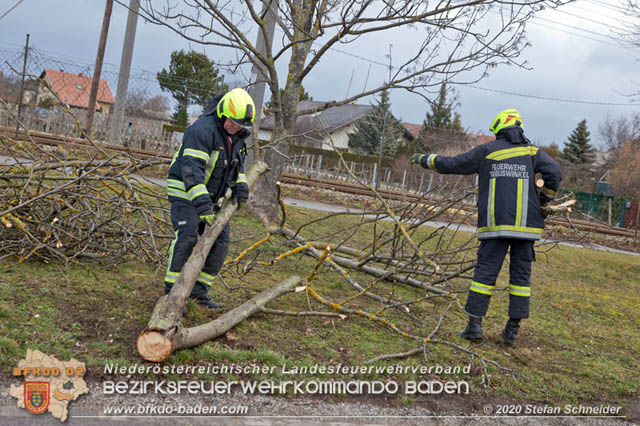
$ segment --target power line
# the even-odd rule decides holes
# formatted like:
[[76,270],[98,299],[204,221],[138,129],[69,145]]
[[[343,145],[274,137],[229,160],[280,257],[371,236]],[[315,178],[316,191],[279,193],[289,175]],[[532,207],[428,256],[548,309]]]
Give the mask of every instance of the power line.
[[[511,92],[472,85],[463,85],[480,90],[529,98],[549,101],[570,103],[594,105],[611,106],[638,106],[638,104],[630,103],[619,103],[607,102],[589,101],[565,99],[556,98]],[[41,58],[64,65],[79,66],[91,66],[90,62],[81,64],[67,61],[61,61],[43,53],[39,48],[37,52]],[[156,73],[146,70],[141,70],[141,73],[134,75],[133,78],[139,80],[148,81],[156,83],[157,79],[152,77]],[[202,89],[187,83],[203,83],[195,80],[191,80],[185,81],[185,79],[169,77],[170,80],[183,83],[184,81],[190,89]],[[378,62],[367,58],[349,53],[350,52],[339,51],[339,52],[373,64],[378,64]],[[117,71],[112,71],[106,70],[106,73],[118,75]],[[23,54],[16,51],[16,58]]]
[[[540,19],[549,21],[562,27],[562,26],[574,28],[580,31],[584,31],[596,35],[610,39],[617,42],[617,39],[611,36],[593,31],[583,29],[578,27],[574,27],[558,22],[539,17],[535,17],[526,23],[539,26],[546,28],[552,29],[552,30],[568,34],[578,37],[586,39],[622,49],[639,54],[638,50],[627,47],[620,43],[611,42],[601,39],[590,37],[586,35],[577,33],[560,28],[556,26],[548,25],[538,22],[534,19]],[[499,15],[501,14],[497,11],[493,11],[494,14]]]
[[564,10],[558,9],[553,9],[554,12],[563,14],[600,25],[604,26],[608,28],[613,28],[622,31],[626,31],[626,29],[621,28],[614,25],[593,19],[581,16]]
[[0,15],[0,20],[10,13],[10,12],[23,2],[25,0],[18,0],[18,2],[6,12],[1,16]]
[[[464,86],[491,92],[548,101],[593,105],[610,106],[639,106],[639,104],[631,103],[620,103],[576,100],[555,98],[536,95],[518,93],[472,85],[462,85]],[[64,65],[77,66],[89,66],[92,64],[86,63],[81,64],[67,61],[61,61],[43,53],[39,48],[37,52],[41,58]],[[157,79],[153,77],[156,73],[148,70],[141,70],[140,74],[134,74],[132,79],[147,81],[157,83]],[[188,83],[201,83],[200,81],[194,80],[187,80],[175,77],[175,78],[170,77],[169,80],[180,82],[187,82],[188,87],[192,89],[202,89],[195,86],[189,85]],[[351,54],[347,52],[340,51],[340,53],[355,57],[360,60],[376,64],[379,62],[360,56]],[[110,71],[108,69],[105,73],[118,75],[117,71]],[[16,58],[23,54],[16,50]],[[385,66],[390,67],[387,63]]]
[[591,105],[612,106],[640,106],[640,103],[620,103],[606,102],[590,101],[580,100],[564,99],[548,97],[543,96],[526,94],[518,93],[495,89],[486,88],[478,86],[472,85],[464,85],[464,86],[486,91],[497,93],[529,98],[541,100],[559,102],[581,104]]
[[[599,9],[596,11],[585,8],[579,8],[579,11],[588,13],[589,14],[598,16],[600,18],[608,18],[615,21],[619,21],[621,23],[629,23],[629,17],[621,12],[614,12],[616,16],[602,12],[608,10],[594,3],[590,3]],[[576,5],[573,2],[572,6]],[[585,1],[590,1],[588,0],[582,0]]]
[[627,8],[623,8],[619,6],[613,5],[610,4],[600,0],[585,0],[593,4],[599,5],[600,6],[606,9],[620,13],[625,13]]
[[614,43],[580,34],[565,30],[549,25],[537,22],[532,21],[530,24],[539,26],[571,35],[581,38],[586,39],[604,44],[626,50],[633,52],[638,53],[637,51],[619,44]]
[[533,18],[533,20],[537,20],[536,19],[544,21],[555,24],[573,29],[587,33],[610,39],[617,41],[615,38],[609,35],[600,33],[596,31],[589,30],[582,28],[566,24],[549,19],[537,16]]

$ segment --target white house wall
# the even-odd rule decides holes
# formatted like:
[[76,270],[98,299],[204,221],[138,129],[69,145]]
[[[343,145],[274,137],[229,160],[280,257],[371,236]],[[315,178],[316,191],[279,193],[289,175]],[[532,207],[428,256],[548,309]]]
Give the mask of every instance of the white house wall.
[[268,141],[270,140],[272,132],[268,130],[261,130],[263,129],[259,130],[258,137],[259,140]]
[[[349,133],[353,133],[355,129],[355,123],[338,130],[331,135],[331,138],[336,149],[344,150],[344,151],[348,150],[348,137]],[[322,149],[329,150],[334,149],[331,144],[330,140],[328,137],[323,140]]]
[[[325,150],[332,150],[334,149],[331,143],[332,138],[333,143],[335,147],[341,150],[348,150],[348,134],[353,132],[355,128],[355,124],[352,124],[339,130],[331,135],[331,139],[327,136],[323,139],[321,148]],[[271,131],[267,130],[261,129],[258,135],[260,140],[268,141],[271,137]]]

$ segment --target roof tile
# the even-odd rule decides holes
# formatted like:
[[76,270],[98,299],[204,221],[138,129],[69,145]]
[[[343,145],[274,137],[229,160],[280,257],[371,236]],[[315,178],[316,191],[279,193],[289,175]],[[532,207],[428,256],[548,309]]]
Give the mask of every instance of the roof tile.
[[[332,133],[346,126],[363,117],[373,107],[369,105],[346,104],[341,106],[331,107],[323,111],[315,113],[311,112],[315,109],[325,104],[327,102],[307,101],[301,101],[298,105],[298,110],[301,114],[297,117],[296,128],[296,133],[315,132],[321,132],[325,129]],[[264,130],[273,130],[274,124],[274,118],[271,114],[260,121],[260,128]]]
[[[86,76],[82,74],[73,74],[50,69],[46,69],[44,73],[49,76],[49,80],[52,88],[61,101],[71,106],[88,108],[90,90],[92,81],[92,77]],[[112,104],[115,102],[114,98],[108,84],[105,79],[100,79],[98,87],[97,102]],[[98,104],[95,109],[99,109]]]

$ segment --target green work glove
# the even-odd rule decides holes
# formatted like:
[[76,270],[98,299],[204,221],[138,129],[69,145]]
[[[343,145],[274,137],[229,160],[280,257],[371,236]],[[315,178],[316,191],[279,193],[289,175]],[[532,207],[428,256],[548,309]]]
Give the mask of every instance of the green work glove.
[[207,223],[210,227],[212,225],[215,215],[215,214],[209,211],[199,216],[200,220]]
[[421,159],[427,154],[420,154],[416,153],[411,156],[410,161],[411,164],[421,164]]

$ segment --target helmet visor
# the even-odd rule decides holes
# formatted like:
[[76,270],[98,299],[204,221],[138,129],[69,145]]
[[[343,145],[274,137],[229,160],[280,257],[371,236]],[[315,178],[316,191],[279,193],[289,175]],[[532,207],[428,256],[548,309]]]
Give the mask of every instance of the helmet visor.
[[250,129],[252,128],[252,119],[247,117],[240,119],[232,117],[227,117],[235,123],[243,127]]

